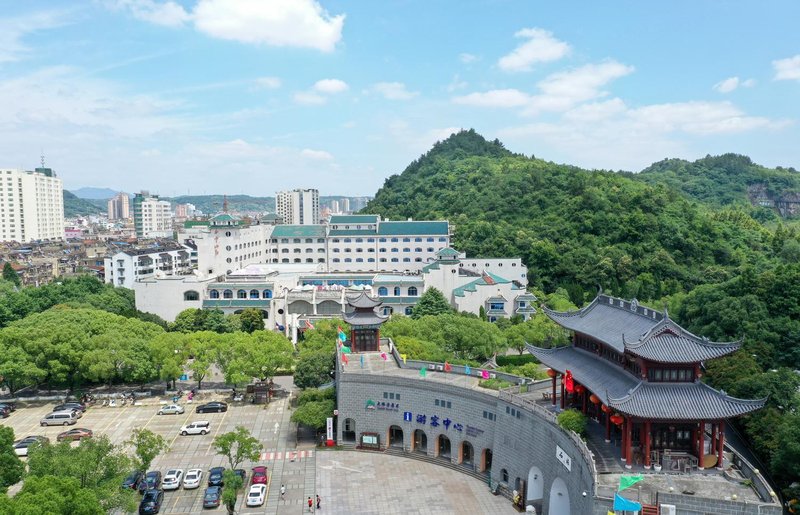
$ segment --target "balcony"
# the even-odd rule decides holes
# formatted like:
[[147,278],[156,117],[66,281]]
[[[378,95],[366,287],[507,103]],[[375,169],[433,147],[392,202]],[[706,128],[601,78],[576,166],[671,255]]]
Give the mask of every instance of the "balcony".
[[255,308],[264,308],[269,306],[271,299],[203,299],[203,308],[246,308],[250,307]]

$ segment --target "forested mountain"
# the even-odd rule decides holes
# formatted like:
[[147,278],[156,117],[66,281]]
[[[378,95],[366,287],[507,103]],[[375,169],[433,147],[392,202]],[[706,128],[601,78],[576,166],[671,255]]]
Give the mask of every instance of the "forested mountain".
[[668,159],[655,163],[641,172],[636,177],[651,184],[666,184],[694,199],[719,206],[731,205],[756,206],[763,207],[755,213],[760,218],[770,218],[773,211],[785,216],[800,216],[800,174],[793,168],[767,168],[754,163],[748,157],[735,154],[727,154],[719,156],[710,156],[691,162],[679,159]]
[[63,189],[64,216],[68,218],[73,217],[106,213],[106,210],[84,199],[79,198],[69,191]]
[[[545,293],[563,292],[579,307],[595,296],[598,286],[616,296],[639,299],[657,310],[669,305],[669,314],[688,330],[720,342],[744,338],[743,349],[732,356],[708,363],[705,380],[734,396],[744,398],[769,398],[766,408],[739,421],[756,450],[787,496],[800,496],[800,473],[800,375],[792,371],[800,368],[800,242],[794,228],[787,229],[771,211],[751,207],[746,200],[747,187],[760,180],[766,191],[786,196],[794,187],[794,170],[769,170],[754,164],[746,157],[731,155],[705,158],[693,163],[675,160],[656,163],[642,175],[586,170],[511,153],[498,141],[488,142],[472,131],[462,131],[439,143],[397,175],[390,176],[364,211],[392,218],[448,219],[455,225],[454,246],[472,256],[521,257],[529,268],[529,284]],[[773,218],[770,228],[758,221]]]

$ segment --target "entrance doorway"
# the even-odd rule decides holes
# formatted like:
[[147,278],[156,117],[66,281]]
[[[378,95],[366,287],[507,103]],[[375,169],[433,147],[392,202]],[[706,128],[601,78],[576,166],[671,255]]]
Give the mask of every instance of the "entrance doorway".
[[356,434],[356,427],[355,420],[348,418],[345,419],[342,436],[344,442],[355,442]]
[[424,431],[420,429],[414,430],[414,450],[423,454],[427,454],[427,437]]
[[445,458],[449,460],[451,457],[451,443],[448,437],[444,435],[439,435],[438,440],[438,457]]
[[468,442],[464,441],[461,446],[461,463],[465,465],[473,465],[474,459],[474,451],[472,445]]
[[482,461],[480,471],[483,472],[487,472],[491,471],[492,463],[492,450],[487,448],[483,450],[482,455]]
[[403,430],[398,426],[394,425],[390,427],[389,434],[389,443],[390,447],[396,447],[403,448]]

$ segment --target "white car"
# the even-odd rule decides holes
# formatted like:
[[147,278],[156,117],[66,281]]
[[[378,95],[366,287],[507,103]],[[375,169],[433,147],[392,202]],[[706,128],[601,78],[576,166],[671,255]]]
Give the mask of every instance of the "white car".
[[162,485],[162,490],[175,490],[179,488],[185,472],[181,469],[169,469],[163,478]]
[[246,505],[249,507],[261,506],[265,501],[266,489],[266,485],[262,484],[255,484],[250,487],[247,497]]
[[159,409],[157,413],[158,415],[169,414],[183,414],[185,410],[182,406],[175,404],[171,404],[163,406]]
[[210,432],[210,423],[207,421],[198,421],[185,425],[180,428],[180,435],[184,436],[189,435],[194,435],[199,434],[204,435]]
[[202,469],[189,469],[186,474],[183,481],[183,485],[184,489],[191,489],[198,488],[202,481],[203,472]]

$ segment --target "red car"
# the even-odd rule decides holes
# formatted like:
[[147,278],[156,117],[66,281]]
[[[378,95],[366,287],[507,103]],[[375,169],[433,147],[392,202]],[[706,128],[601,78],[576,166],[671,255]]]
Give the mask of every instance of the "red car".
[[57,442],[66,441],[71,441],[75,440],[79,441],[85,438],[92,438],[93,434],[92,430],[83,428],[74,428],[76,429],[69,430],[59,434],[57,437]]
[[252,468],[252,475],[251,484],[266,484],[268,481],[268,474],[266,466],[257,466]]

